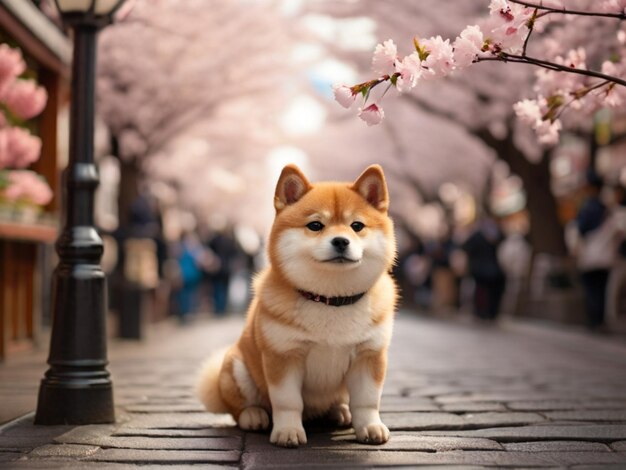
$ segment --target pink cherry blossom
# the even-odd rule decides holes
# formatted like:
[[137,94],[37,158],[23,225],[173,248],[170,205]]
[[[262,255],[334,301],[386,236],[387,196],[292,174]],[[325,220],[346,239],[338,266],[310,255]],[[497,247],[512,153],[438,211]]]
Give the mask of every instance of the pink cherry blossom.
[[[599,0],[588,4],[572,1],[566,4],[563,0],[538,0],[529,7],[512,0],[491,0],[489,6],[490,15],[477,25],[466,26],[452,44],[438,35],[427,39],[414,39],[415,53],[400,60],[395,44],[390,40],[378,45],[373,60],[374,68],[383,75],[376,79],[359,84],[359,89],[368,90],[390,80],[399,92],[405,92],[416,86],[418,80],[431,80],[448,76],[455,71],[464,69],[475,63],[491,61],[522,63],[538,66],[534,88],[536,99],[519,101],[514,107],[515,113],[521,121],[531,126],[536,132],[539,142],[545,145],[557,144],[563,123],[558,119],[568,108],[588,118],[600,108],[607,107],[622,111],[626,103],[626,57],[624,47],[626,43],[626,29],[620,23],[612,30],[601,28],[596,32],[586,29],[583,17],[590,25],[598,17],[621,19],[616,16],[626,14],[626,0]],[[564,33],[576,32],[576,40],[568,41]],[[571,26],[575,17],[580,17],[581,27]],[[574,48],[564,53],[563,44],[573,44]],[[362,110],[360,114],[380,108],[376,105]],[[532,46],[531,42],[538,42],[541,36],[540,48]],[[611,32],[615,30],[614,43],[610,41]],[[600,70],[596,66],[607,57]],[[587,50],[591,54],[588,67]]]
[[547,7],[559,9],[563,9],[565,7],[564,2],[564,0],[542,0],[542,5],[546,6]]
[[509,10],[509,4],[507,0],[491,0],[489,7],[491,15],[498,15]]
[[9,171],[8,176],[9,183],[2,195],[10,201],[20,201],[29,202],[41,206],[48,204],[52,198],[53,194],[49,186],[42,178],[32,171],[21,170]]
[[559,134],[562,128],[562,123],[559,119],[552,121],[546,120],[542,120],[538,122],[534,129],[537,133],[538,141],[541,145],[550,146],[556,145],[559,141]]
[[519,53],[523,46],[526,37],[528,33],[527,21],[531,17],[533,10],[518,4],[511,3],[505,0],[492,0],[490,7],[491,16],[485,22],[483,29],[485,38],[488,39],[494,52],[501,50],[511,53]]
[[358,116],[370,126],[379,124],[384,118],[384,112],[382,108],[377,105],[374,103],[362,109],[360,107],[359,111]]
[[34,80],[16,80],[5,92],[4,100],[13,113],[22,119],[29,119],[39,114],[45,107],[47,100],[47,94],[45,89],[37,84]]
[[395,62],[398,58],[397,47],[393,41],[394,40],[387,40],[382,43],[377,45],[375,49],[372,61],[372,69],[377,73],[381,75],[390,75],[394,73]]
[[333,85],[333,91],[335,100],[342,106],[347,109],[351,107],[355,101],[356,95],[351,88],[345,85]]
[[422,65],[422,61],[421,61],[418,53],[415,52],[405,57],[401,60],[396,61],[395,71],[400,74],[397,78],[396,85],[398,91],[402,92],[407,91],[416,86],[417,83],[423,72]]
[[22,57],[21,51],[16,48],[12,48],[3,43],[4,44],[0,44],[0,96],[6,89],[17,77],[25,71],[26,65]]
[[454,61],[457,68],[464,68],[471,65],[481,51],[484,43],[483,33],[478,26],[474,25],[475,26],[467,26],[456,39],[454,43]]
[[601,4],[601,10],[605,12],[618,13],[626,13],[626,0],[604,0]]
[[542,119],[542,113],[539,104],[536,100],[525,99],[519,102],[514,105],[514,110],[517,116],[525,123],[531,126],[537,125],[535,124]]
[[426,74],[425,77],[432,78],[437,78],[444,77],[451,73],[454,67],[454,57],[452,45],[450,43],[449,39],[443,40],[441,36],[436,36],[422,41],[421,43],[429,54],[424,63],[430,72],[430,74]]

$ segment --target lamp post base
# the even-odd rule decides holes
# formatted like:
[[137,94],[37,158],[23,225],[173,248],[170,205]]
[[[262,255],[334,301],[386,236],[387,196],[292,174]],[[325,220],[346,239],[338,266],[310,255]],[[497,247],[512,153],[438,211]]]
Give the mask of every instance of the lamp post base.
[[94,385],[85,384],[77,387],[69,388],[58,383],[50,383],[46,377],[41,383],[38,400],[38,405],[34,424],[50,425],[73,424],[79,425],[86,424],[103,424],[115,422],[112,385],[111,381]]

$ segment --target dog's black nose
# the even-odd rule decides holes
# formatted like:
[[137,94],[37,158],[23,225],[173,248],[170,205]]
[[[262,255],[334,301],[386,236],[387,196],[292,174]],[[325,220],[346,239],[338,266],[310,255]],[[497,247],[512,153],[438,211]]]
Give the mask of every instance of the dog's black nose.
[[350,242],[347,238],[341,237],[336,237],[331,240],[331,243],[335,248],[337,252],[342,253],[345,251]]

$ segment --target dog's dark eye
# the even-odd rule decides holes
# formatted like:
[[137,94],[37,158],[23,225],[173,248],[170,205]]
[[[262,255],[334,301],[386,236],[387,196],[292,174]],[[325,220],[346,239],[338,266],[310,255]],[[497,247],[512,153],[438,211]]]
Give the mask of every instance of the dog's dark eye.
[[324,227],[324,226],[321,222],[316,221],[312,222],[311,222],[305,226],[312,231],[321,231]]
[[356,232],[359,232],[366,226],[361,222],[356,221],[351,224],[351,228]]

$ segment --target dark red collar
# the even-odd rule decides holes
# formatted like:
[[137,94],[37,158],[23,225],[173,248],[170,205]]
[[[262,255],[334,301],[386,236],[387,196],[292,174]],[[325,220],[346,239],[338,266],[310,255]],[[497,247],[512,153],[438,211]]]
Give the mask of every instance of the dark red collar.
[[361,293],[351,296],[346,296],[328,297],[301,290],[297,291],[305,298],[312,301],[322,303],[329,306],[333,306],[338,307],[342,306],[351,305],[355,303],[361,299],[365,294],[365,292]]

